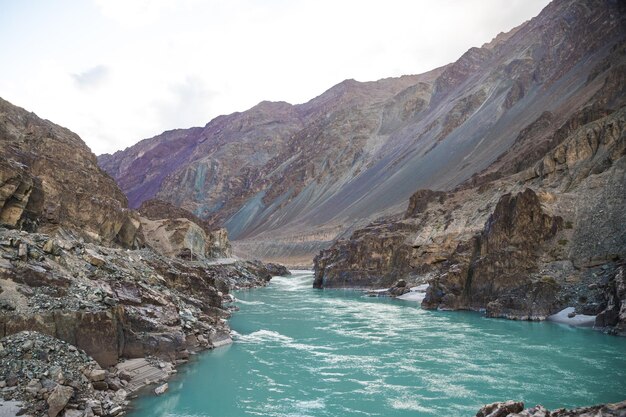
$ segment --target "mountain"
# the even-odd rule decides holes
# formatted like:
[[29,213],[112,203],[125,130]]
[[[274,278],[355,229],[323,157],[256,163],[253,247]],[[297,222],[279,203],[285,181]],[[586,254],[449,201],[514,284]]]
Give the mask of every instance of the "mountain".
[[265,259],[281,259],[297,263],[309,263],[312,256],[330,243],[381,216],[402,213],[410,196],[419,188],[450,190],[469,180],[477,182],[527,168],[564,138],[557,130],[582,111],[589,121],[617,108],[623,95],[624,3],[617,1],[585,0],[573,1],[555,0],[536,17],[479,48],[471,48],[454,63],[427,73],[363,83],[348,79],[306,103],[298,105],[264,102],[246,111],[216,118],[204,127],[171,131],[141,142],[125,150],[99,157],[100,166],[117,180],[134,208],[153,196],[189,210],[210,223],[226,227],[234,240],[235,252]]
[[125,247],[136,247],[142,243],[139,220],[127,207],[127,199],[112,178],[99,168],[96,157],[82,140],[73,132],[35,115],[0,98],[0,225],[33,231],[37,229],[45,233],[54,233],[62,229],[94,242],[105,244],[113,244]]
[[[413,194],[404,213],[380,219],[354,231],[349,238],[338,240],[315,258],[315,286],[319,288],[390,288],[393,295],[405,293],[412,286],[428,284],[421,307],[430,309],[465,310],[484,310],[487,316],[529,320],[543,320],[567,307],[573,307],[572,315],[582,314],[592,316],[591,324],[610,333],[626,335],[626,47],[623,3],[605,2],[553,2],[540,16],[523,26],[504,43],[511,41],[530,25],[540,25],[555,45],[550,47],[552,60],[541,59],[532,75],[552,73],[537,87],[536,96],[553,97],[529,109],[520,107],[519,112],[533,113],[534,120],[516,131],[509,146],[485,167],[454,188],[420,189]],[[508,117],[533,93],[524,86],[522,97],[491,126],[481,140],[496,143],[493,139],[502,120],[516,121]],[[482,149],[479,145],[463,157],[468,159]],[[504,100],[505,105],[513,90],[509,90]],[[611,32],[615,37],[603,38]]]
[[113,179],[98,167],[96,157],[77,135],[64,128],[0,99],[0,379],[3,388],[0,393],[0,406],[20,405],[12,414],[10,407],[1,407],[10,415],[54,416],[61,415],[120,415],[129,407],[129,394],[152,383],[169,378],[178,363],[186,362],[191,353],[230,343],[230,330],[225,319],[230,316],[231,289],[266,285],[272,276],[289,273],[284,267],[229,259],[210,260],[206,257],[227,257],[231,253],[225,230],[214,231],[190,213],[166,203],[154,200],[145,202],[140,214],[127,208],[127,199]]

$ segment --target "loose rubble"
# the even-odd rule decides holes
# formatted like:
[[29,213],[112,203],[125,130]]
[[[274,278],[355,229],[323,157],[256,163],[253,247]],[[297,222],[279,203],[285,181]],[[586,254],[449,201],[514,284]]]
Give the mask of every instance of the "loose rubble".
[[122,410],[128,405],[127,394],[124,389],[125,383],[114,374],[100,368],[98,364],[82,350],[53,337],[35,331],[23,331],[1,339],[0,362],[0,394],[5,401],[18,401],[24,405],[20,413],[35,416],[46,416],[55,417],[59,415],[83,417],[98,415],[114,415],[116,408]]

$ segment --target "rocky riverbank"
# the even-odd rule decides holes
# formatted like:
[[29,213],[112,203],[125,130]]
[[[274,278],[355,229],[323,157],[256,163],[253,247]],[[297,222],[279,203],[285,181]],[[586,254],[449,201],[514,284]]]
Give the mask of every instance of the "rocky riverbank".
[[509,401],[504,402],[499,402],[487,405],[481,408],[476,415],[476,417],[622,417],[626,416],[626,401],[612,404],[607,404],[571,409],[562,408],[551,411],[540,405],[528,408],[524,408],[524,402]]
[[626,241],[624,233],[626,206],[626,136],[624,132],[626,109],[622,108],[588,123],[587,115],[577,115],[558,130],[560,143],[527,169],[513,174],[479,177],[449,192],[420,190],[411,198],[404,216],[382,219],[354,232],[349,239],[340,240],[315,258],[315,286],[320,288],[387,288],[401,279],[411,286],[430,283],[422,307],[432,309],[485,311],[486,316],[526,320],[543,320],[567,307],[573,307],[576,314],[598,316],[594,327],[616,334],[626,334],[626,287],[623,282]]
[[[54,236],[0,228],[0,332],[3,362],[0,395],[6,400],[21,400],[30,415],[42,416],[51,410],[47,400],[57,385],[69,386],[74,390],[63,388],[69,407],[66,416],[90,416],[85,398],[100,402],[95,411],[104,410],[99,415],[115,415],[127,407],[126,396],[141,387],[144,383],[135,384],[119,376],[118,362],[130,358],[151,358],[151,368],[144,369],[152,382],[166,378],[176,365],[184,362],[195,352],[231,343],[227,320],[230,314],[227,302],[231,301],[230,289],[262,286],[268,283],[272,275],[288,273],[284,267],[256,262],[236,261],[220,264],[205,259],[193,261],[166,257],[150,249],[134,250],[112,248],[85,242],[69,233]],[[101,381],[80,376],[88,369],[103,369]],[[54,366],[64,369],[64,379],[54,380]]]
[[230,289],[263,286],[274,276],[289,273],[284,267],[233,259],[226,230],[215,230],[189,212],[157,200],[147,202],[138,213],[127,208],[127,199],[111,178],[98,167],[95,156],[75,133],[0,99],[0,336],[1,340],[0,398],[9,401],[0,411],[6,414],[9,409],[35,416],[63,416],[120,415],[128,404],[126,396],[148,384],[164,380],[194,352],[231,343],[227,319],[230,315]]

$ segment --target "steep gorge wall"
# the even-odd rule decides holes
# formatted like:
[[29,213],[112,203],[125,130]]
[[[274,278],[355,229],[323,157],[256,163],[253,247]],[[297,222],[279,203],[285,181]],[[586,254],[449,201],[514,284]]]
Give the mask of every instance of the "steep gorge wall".
[[138,219],[127,207],[127,200],[112,178],[99,168],[96,157],[76,134],[0,99],[0,225],[31,230],[39,229],[50,233],[63,227],[91,241],[128,247],[137,247],[142,241]]

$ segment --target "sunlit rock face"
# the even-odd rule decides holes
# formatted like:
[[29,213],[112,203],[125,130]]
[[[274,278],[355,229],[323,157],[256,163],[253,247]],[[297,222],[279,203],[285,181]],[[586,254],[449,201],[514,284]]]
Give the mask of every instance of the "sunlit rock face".
[[146,244],[166,256],[174,256],[189,258],[228,258],[232,256],[232,251],[227,231],[222,228],[214,229],[201,219],[187,211],[161,200],[152,199],[143,202],[139,210],[141,224]]

